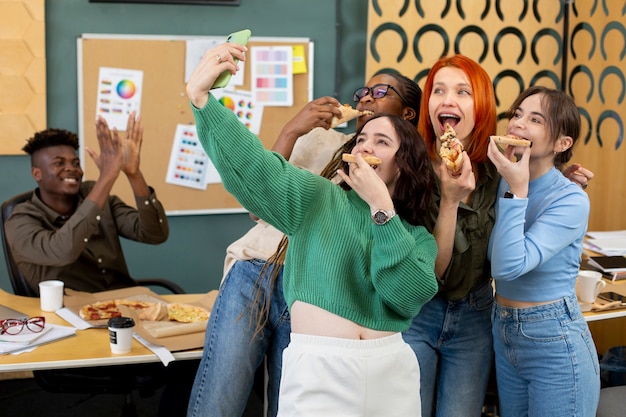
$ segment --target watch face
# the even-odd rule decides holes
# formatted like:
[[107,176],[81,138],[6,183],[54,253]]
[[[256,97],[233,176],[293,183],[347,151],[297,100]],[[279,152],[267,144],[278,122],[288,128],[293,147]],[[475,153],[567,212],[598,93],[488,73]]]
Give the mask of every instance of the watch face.
[[378,224],[383,224],[387,221],[388,217],[387,213],[381,210],[380,210],[376,212],[373,217],[375,223]]

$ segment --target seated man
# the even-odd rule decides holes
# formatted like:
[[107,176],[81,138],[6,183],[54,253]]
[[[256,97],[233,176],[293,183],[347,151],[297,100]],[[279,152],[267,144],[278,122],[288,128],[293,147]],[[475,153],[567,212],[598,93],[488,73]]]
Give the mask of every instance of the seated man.
[[[166,214],[153,189],[147,185],[140,168],[140,153],[144,130],[134,112],[129,115],[125,137],[121,139],[115,129],[112,133],[103,117],[97,119],[96,128],[100,151],[99,156],[94,150],[86,149],[100,171],[97,181],[82,182],[83,173],[77,153],[79,146],[78,138],[74,133],[59,129],[49,129],[36,133],[22,149],[31,156],[31,172],[38,185],[31,200],[18,204],[5,224],[6,235],[16,262],[33,290],[39,293],[38,283],[45,280],[58,279],[65,281],[65,287],[80,291],[95,292],[123,288],[136,285],[135,281],[130,277],[120,243],[120,236],[143,243],[156,244],[167,241],[169,230]],[[149,377],[154,385],[176,380],[173,387],[166,383],[159,405],[159,417],[183,415],[188,400],[191,381],[179,389],[177,379],[192,381],[199,361],[174,362],[165,369],[160,363],[108,368],[104,373],[120,379],[135,377],[139,379]],[[110,193],[121,171],[126,175],[135,197],[137,210]],[[87,371],[98,375],[102,370],[91,368],[83,368],[77,372]]]
[[[143,131],[140,121],[133,113],[129,116],[125,138],[120,138],[117,131],[110,131],[105,120],[99,116],[96,125],[100,154],[86,148],[99,170],[98,180],[82,182],[83,173],[77,152],[79,145],[77,136],[69,131],[58,129],[49,129],[36,133],[22,149],[31,156],[31,173],[38,185],[31,200],[17,205],[5,225],[6,235],[17,265],[34,291],[39,294],[38,282],[53,279],[61,279],[67,288],[81,291],[94,292],[122,288],[137,285],[129,274],[120,242],[120,236],[143,243],[156,244],[164,242],[169,234],[167,217],[153,190],[147,184],[140,169],[140,153]],[[132,188],[138,209],[130,206],[110,193],[121,171],[125,174]]]

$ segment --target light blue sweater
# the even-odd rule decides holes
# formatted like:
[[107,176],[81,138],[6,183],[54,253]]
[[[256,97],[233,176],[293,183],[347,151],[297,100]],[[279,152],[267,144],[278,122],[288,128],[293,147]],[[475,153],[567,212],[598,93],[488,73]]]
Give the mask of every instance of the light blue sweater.
[[208,103],[200,110],[192,106],[200,141],[220,174],[225,187],[248,210],[271,224],[290,238],[284,272],[284,294],[289,307],[297,299],[312,304],[371,329],[400,332],[408,328],[413,318],[438,289],[433,268],[437,249],[433,236],[423,227],[409,225],[397,216],[383,226],[372,224],[369,206],[353,191],[346,191],[324,178],[293,166],[281,156],[264,149],[261,142],[225,108],[211,96]]
[[563,176],[555,167],[542,176],[530,182],[528,199],[506,199],[502,197],[509,188],[507,183],[501,178],[496,203],[496,222],[491,235],[488,253],[491,263],[492,274],[496,282],[497,293],[510,300],[537,302],[555,300],[563,297],[575,295],[575,283],[581,259],[583,239],[587,229],[590,206],[588,196],[580,187]]

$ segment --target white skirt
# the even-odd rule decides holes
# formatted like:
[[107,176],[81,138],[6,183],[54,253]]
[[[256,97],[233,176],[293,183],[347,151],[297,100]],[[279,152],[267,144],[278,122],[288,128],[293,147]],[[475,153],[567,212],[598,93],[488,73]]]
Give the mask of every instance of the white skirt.
[[280,388],[278,417],[417,417],[421,416],[420,391],[420,377],[418,361],[413,351],[399,333],[384,338],[369,340],[361,340],[314,336],[291,333],[290,345],[283,351],[283,369]]

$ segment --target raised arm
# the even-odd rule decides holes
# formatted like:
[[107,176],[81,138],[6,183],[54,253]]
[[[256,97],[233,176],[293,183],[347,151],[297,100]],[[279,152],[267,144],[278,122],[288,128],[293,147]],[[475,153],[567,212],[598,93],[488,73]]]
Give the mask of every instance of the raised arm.
[[126,132],[126,139],[121,139],[123,154],[123,163],[121,169],[126,175],[128,179],[133,192],[136,197],[146,197],[150,195],[150,190],[146,181],[140,169],[140,154],[143,138],[143,127],[141,123],[141,117],[136,115],[134,111],[128,117]]
[[294,146],[298,138],[308,133],[313,129],[317,127],[321,127],[325,129],[329,129],[333,116],[342,116],[339,107],[340,103],[334,98],[326,96],[309,102],[283,127],[272,149],[274,151],[282,155],[285,159],[289,159]]
[[122,145],[117,130],[111,132],[105,120],[102,116],[98,116],[96,123],[96,131],[99,147],[99,154],[93,149],[86,147],[85,150],[93,160],[99,170],[99,175],[95,185],[87,197],[88,199],[92,201],[101,209],[103,209],[113,186],[119,175],[123,162],[123,156]]
[[186,92],[192,103],[196,108],[201,109],[205,106],[208,100],[210,90],[221,73],[229,70],[232,74],[236,74],[238,67],[234,60],[235,57],[241,61],[246,61],[245,53],[248,49],[244,46],[234,43],[224,43],[211,49],[205,53],[200,62],[194,70],[186,87]]
[[440,205],[438,214],[433,231],[433,234],[437,243],[438,251],[435,265],[435,269],[438,277],[443,276],[451,261],[453,252],[457,221],[457,214],[460,202],[468,200],[476,186],[476,181],[472,169],[471,163],[466,152],[463,152],[463,166],[461,170],[461,174],[457,176],[452,176],[444,161],[440,161],[440,165],[436,171],[440,180],[441,196]]

